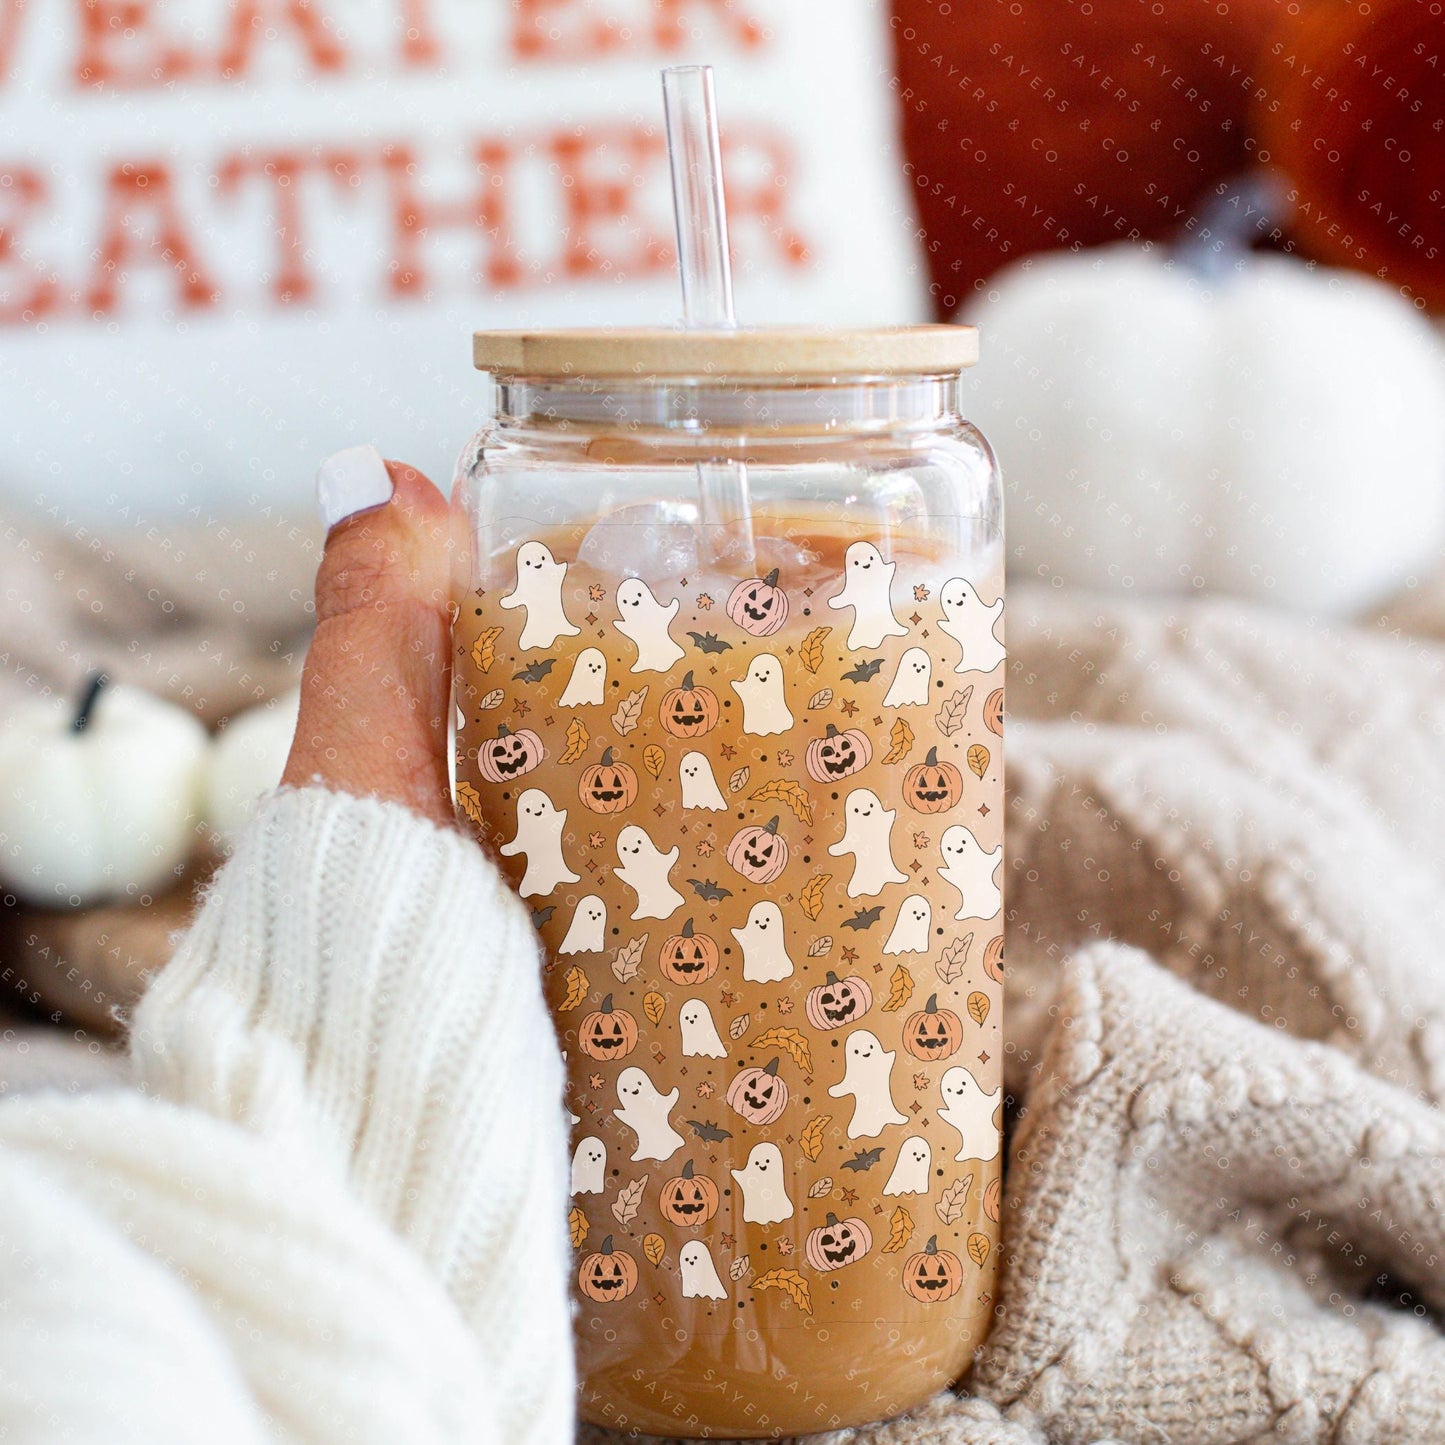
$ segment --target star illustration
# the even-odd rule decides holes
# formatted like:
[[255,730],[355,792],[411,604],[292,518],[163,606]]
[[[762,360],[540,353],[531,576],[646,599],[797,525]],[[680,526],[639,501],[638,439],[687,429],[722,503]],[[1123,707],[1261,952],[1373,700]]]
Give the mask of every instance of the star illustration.
[[784,749],[777,752],[777,761],[780,766],[785,767],[791,766],[794,760],[794,753],[790,750]]
[[711,610],[714,604],[714,600],[710,594],[704,592],[698,595],[696,599],[696,604],[699,609],[703,611],[707,611]]
[[720,1236],[720,1244],[722,1248],[730,1250],[735,1246],[735,1238],[732,1234],[724,1232]]
[[913,590],[914,600],[920,602],[928,600],[930,593],[929,587],[923,584],[916,584]]
[[858,1201],[859,1196],[852,1188],[846,1187],[841,1190],[841,1199],[846,1204],[852,1204]]
[[731,1007],[736,1000],[737,995],[730,990],[724,988],[719,995],[721,1001],[725,1007]]
[[845,963],[851,963],[856,961],[858,957],[858,953],[856,949],[850,946],[844,945],[842,952],[842,958]]
[[696,1092],[699,1097],[704,1099],[711,1098],[715,1092],[715,1086],[711,1081],[705,1080],[697,1084],[696,1088]]
[[915,611],[910,617],[910,622],[916,626],[922,619],[920,614]]
[[723,743],[720,750],[722,757],[726,760],[731,760],[736,756],[737,752],[736,747],[727,743]]
[[600,602],[605,598],[606,590],[602,584],[598,583],[589,584],[588,593],[589,599],[594,602]]
[[857,714],[859,708],[856,703],[850,699],[842,702],[841,708],[845,716],[851,717]]
[[921,1106],[915,1099],[909,1106],[910,1111],[917,1115],[921,1110]]
[[595,1090],[603,1087],[605,1080],[601,1074],[595,1072],[590,1074],[588,1079],[589,1087]]
[[981,1051],[977,1057],[978,1057],[980,1063],[986,1065],[990,1058],[990,1055],[985,1051]]
[[526,716],[531,710],[530,704],[521,699],[514,699],[512,705],[515,713],[519,716]]
[[981,803],[977,811],[983,816],[987,816],[990,811],[986,803]]

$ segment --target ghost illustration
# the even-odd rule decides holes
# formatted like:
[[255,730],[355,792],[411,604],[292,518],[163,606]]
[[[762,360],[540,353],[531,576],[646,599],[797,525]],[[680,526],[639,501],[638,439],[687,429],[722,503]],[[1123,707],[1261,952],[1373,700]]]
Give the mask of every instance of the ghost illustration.
[[962,654],[954,672],[991,672],[1006,655],[1005,648],[993,634],[993,627],[1003,612],[1004,602],[1000,597],[990,606],[984,604],[970,583],[959,576],[944,583],[939,596],[944,616],[938,628],[959,643]]
[[571,1195],[603,1193],[605,1186],[605,1175],[607,1159],[607,1147],[604,1141],[590,1134],[579,1141],[573,1153],[571,1175]]
[[889,594],[896,563],[886,563],[875,546],[866,542],[854,542],[846,549],[842,591],[827,600],[831,609],[854,608],[854,620],[847,642],[849,650],[877,647],[888,636],[906,636],[907,630],[898,623],[892,611]]
[[786,1220],[793,1216],[793,1206],[786,1192],[783,1157],[778,1146],[772,1143],[759,1143],[752,1147],[744,1168],[729,1170],[743,1194],[743,1221],[769,1225]]
[[1001,906],[1001,888],[992,880],[1002,858],[1002,844],[991,852],[985,852],[967,827],[957,823],[944,831],[940,846],[945,865],[937,870],[939,876],[960,892],[960,909],[954,916],[955,921],[967,919],[987,920],[997,916]]
[[685,1057],[726,1057],[727,1050],[721,1040],[707,1004],[700,999],[693,998],[684,1003],[678,1013],[681,1033],[681,1052]]
[[679,773],[683,808],[715,811],[726,810],[727,804],[721,793],[713,774],[708,758],[701,752],[691,751],[684,754],[679,765]]
[[854,870],[847,889],[848,897],[870,896],[879,893],[885,886],[908,881],[906,875],[898,870],[891,856],[890,835],[897,811],[885,809],[880,799],[870,789],[860,788],[849,792],[845,804],[845,830],[843,838],[828,848],[830,856],[836,857],[853,854]]
[[569,622],[562,603],[562,590],[567,568],[567,563],[555,561],[547,545],[537,541],[527,541],[519,547],[516,555],[517,577],[513,590],[499,601],[503,609],[525,608],[526,618],[519,643],[522,650],[549,647],[560,636],[578,635],[580,629]]
[[679,1263],[681,1278],[681,1293],[683,1298],[697,1298],[720,1299],[727,1297],[727,1293],[719,1277],[707,1246],[702,1240],[691,1240],[679,1251]]
[[932,665],[929,656],[925,650],[919,647],[910,647],[902,654],[892,682],[883,702],[884,707],[892,707],[928,704]]
[[845,1044],[845,1070],[843,1079],[828,1089],[830,1097],[838,1098],[850,1095],[854,1098],[854,1113],[847,1130],[848,1138],[877,1136],[887,1126],[906,1123],[908,1118],[897,1111],[892,1101],[889,1080],[896,1053],[884,1050],[878,1038],[867,1029],[858,1029],[849,1034]]
[[527,866],[517,892],[523,898],[551,893],[560,883],[581,881],[568,867],[562,853],[562,837],[568,811],[556,809],[547,795],[539,789],[527,788],[517,799],[517,832],[513,840],[501,846],[500,853],[504,856],[526,855]]
[[636,825],[629,825],[622,830],[616,843],[620,866],[614,869],[614,876],[636,892],[637,900],[631,919],[653,918],[665,919],[685,903],[685,898],[669,883],[669,872],[678,860],[680,850],[677,844],[666,854],[658,850],[644,829]]
[[614,1113],[614,1118],[637,1134],[637,1146],[630,1159],[635,1162],[645,1159],[664,1161],[685,1144],[685,1140],[670,1124],[669,1116],[680,1095],[676,1086],[666,1095],[660,1094],[644,1070],[630,1065],[622,1071],[616,1084],[620,1106]]
[[605,944],[606,905],[598,895],[588,894],[583,897],[577,905],[566,935],[558,949],[560,955],[602,951]]
[[924,953],[930,949],[931,906],[927,898],[919,894],[909,894],[900,905],[894,924],[882,949],[883,954]]
[[788,731],[793,725],[794,719],[786,704],[783,683],[783,667],[778,658],[769,652],[754,657],[744,678],[730,683],[743,703],[742,732],[750,734],[764,736]]
[[759,901],[752,906],[743,927],[729,930],[739,943],[743,954],[742,978],[750,982],[764,983],[775,982],[791,977],[795,967],[787,952],[783,914],[779,906],[772,901]]
[[977,1160],[987,1163],[997,1157],[1001,1146],[1000,1133],[992,1121],[1000,1100],[1001,1088],[985,1093],[970,1071],[961,1065],[946,1069],[940,1084],[944,1105],[938,1112],[938,1117],[958,1131],[961,1137],[961,1147],[954,1161]]
[[606,679],[606,660],[604,654],[595,647],[586,647],[577,655],[569,680],[558,702],[558,706],[569,707],[603,704]]
[[930,1188],[931,1148],[927,1140],[919,1135],[912,1135],[905,1139],[900,1147],[894,1167],[882,1191],[885,1196],[928,1193]]
[[669,626],[681,606],[676,597],[667,607],[658,602],[647,583],[632,577],[619,585],[617,592],[617,603],[622,616],[612,624],[621,634],[629,639],[638,650],[638,656],[631,668],[632,673],[651,671],[665,672],[684,656],[684,650],[670,637]]

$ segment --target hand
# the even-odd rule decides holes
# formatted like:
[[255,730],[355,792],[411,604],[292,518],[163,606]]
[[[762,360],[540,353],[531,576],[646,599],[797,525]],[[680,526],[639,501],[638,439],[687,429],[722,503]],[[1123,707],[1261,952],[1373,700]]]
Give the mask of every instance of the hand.
[[318,471],[318,500],[329,531],[315,586],[317,625],[303,671],[299,721],[281,783],[290,787],[318,783],[335,790],[397,802],[440,824],[454,821],[447,765],[447,721],[451,700],[451,651],[449,597],[449,514],[446,500],[427,478],[406,464],[384,461],[373,447],[358,447],[329,458]]

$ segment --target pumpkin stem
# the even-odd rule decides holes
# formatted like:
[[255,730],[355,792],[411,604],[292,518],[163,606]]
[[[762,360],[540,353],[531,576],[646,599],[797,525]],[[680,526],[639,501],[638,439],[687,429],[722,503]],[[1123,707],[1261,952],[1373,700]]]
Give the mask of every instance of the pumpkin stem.
[[1231,178],[1232,183],[1203,208],[1196,229],[1180,231],[1170,247],[1173,257],[1198,275],[1208,280],[1220,281],[1232,273],[1239,258],[1250,251],[1252,239],[1266,226],[1289,209],[1280,187],[1263,176],[1246,175]]
[[839,734],[835,725],[830,722],[827,726],[825,736],[828,739],[836,738]]
[[600,1254],[609,1255],[613,1252],[613,1236],[610,1234],[603,1239],[599,1250]]
[[690,669],[685,675],[682,681],[680,690],[689,692],[695,690],[694,677],[693,671]]
[[609,993],[603,1000],[600,1007],[600,1012],[605,1014],[613,1012],[613,995]]
[[778,815],[774,815],[766,825],[764,825],[763,831],[776,836],[780,820]]
[[694,936],[694,925],[693,920],[690,916],[685,922],[680,932],[680,936],[690,938]]
[[76,713],[71,722],[71,731],[75,733],[83,733],[89,725],[93,711],[101,692],[110,682],[109,676],[103,671],[97,671],[88,678],[86,686],[79,700]]
[[938,767],[937,750],[936,745],[929,749],[925,759],[925,766],[934,767]]
[[781,568],[775,567],[762,579],[765,585],[772,588],[776,588],[778,583]]
[[826,1216],[825,1223],[825,1227],[836,1227],[839,1222],[834,1212],[829,1211]]
[[[937,1234],[930,1236],[925,1246],[923,1252],[928,1255],[936,1255],[938,1251],[937,1244]],[[606,1244],[604,1244],[604,1252],[608,1252]]]
[[604,752],[601,759],[601,766],[608,767],[613,765],[614,757],[614,752],[613,748],[609,746]]
[[504,738],[510,735],[510,729],[507,724],[503,723],[498,726],[497,738]]
[[772,1060],[763,1068],[763,1072],[776,1077],[780,1061],[778,1056],[774,1056]]
[[935,993],[930,995],[925,1005],[925,1012],[929,1014],[933,1014],[937,1013],[937,994]]
[[681,1177],[691,1180],[694,1176],[694,1168],[693,1161],[689,1158],[685,1163],[681,1171]]
[[828,970],[825,977],[825,983],[831,985],[837,985],[840,981],[834,970]]

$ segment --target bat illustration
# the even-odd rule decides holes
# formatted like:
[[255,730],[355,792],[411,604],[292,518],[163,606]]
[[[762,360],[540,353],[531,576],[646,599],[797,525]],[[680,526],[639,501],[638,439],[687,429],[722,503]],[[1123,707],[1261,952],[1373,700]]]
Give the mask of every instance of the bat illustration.
[[842,675],[845,680],[861,683],[870,680],[876,675],[883,665],[884,659],[878,658],[860,662],[850,670]]
[[[710,1121],[702,1121],[695,1119],[687,1119],[687,1123],[692,1128],[699,1139],[708,1142],[718,1142],[732,1137],[730,1131],[722,1129]],[[881,1155],[881,1149],[873,1152]]]
[[533,910],[531,915],[533,923],[539,929],[549,921],[555,912],[555,905],[549,905],[545,907]]
[[842,1168],[859,1172],[865,1172],[878,1163],[882,1154],[882,1146],[860,1151],[851,1159],[844,1162]]
[[878,921],[883,910],[882,904],[871,908],[858,910],[853,917],[844,921],[841,926],[859,931],[866,930]]
[[549,658],[532,664],[513,675],[513,680],[520,680],[526,682],[535,682],[541,680],[551,671],[555,664],[556,658]]
[[726,650],[731,650],[733,645],[729,642],[719,639],[716,633],[709,632],[701,633],[694,631],[689,631],[688,635],[692,638],[695,646],[704,653],[720,653]]
[[694,877],[687,880],[694,889],[698,896],[706,901],[714,902],[732,896],[731,890],[722,887],[712,880],[701,880]]

